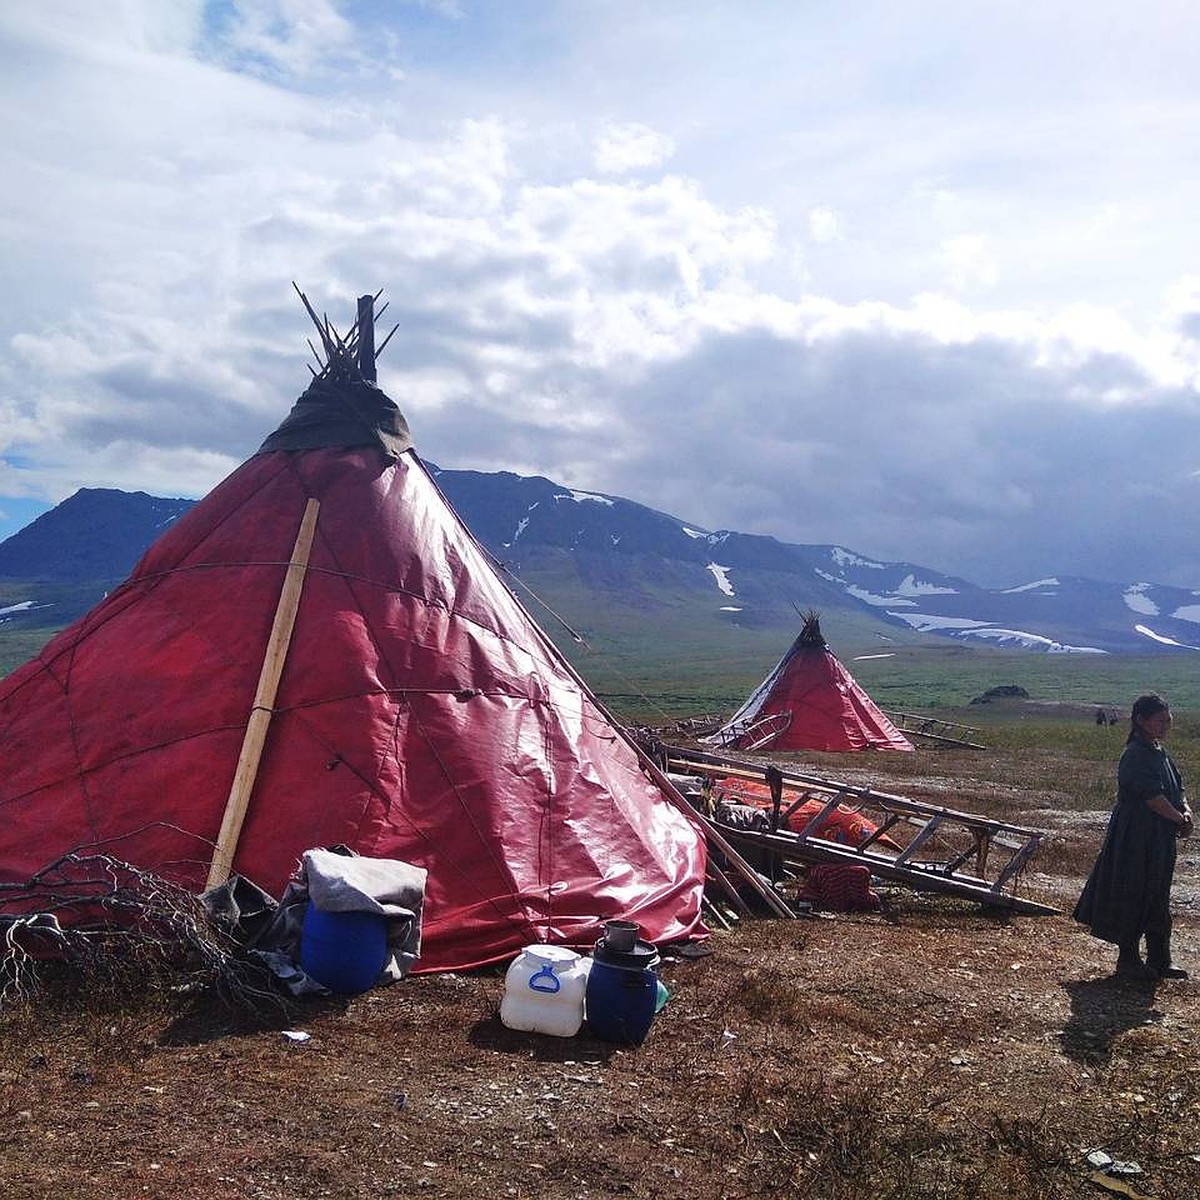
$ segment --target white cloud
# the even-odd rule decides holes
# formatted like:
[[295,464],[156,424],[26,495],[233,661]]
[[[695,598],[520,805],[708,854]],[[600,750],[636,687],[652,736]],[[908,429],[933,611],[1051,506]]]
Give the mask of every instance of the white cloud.
[[369,60],[357,50],[358,37],[355,27],[330,0],[239,0],[229,10],[224,24],[219,27],[218,57],[233,67],[269,78],[294,77],[346,69],[352,62],[363,66]]
[[813,241],[822,244],[839,241],[843,238],[842,224],[838,216],[831,208],[820,206],[809,210],[809,232]]
[[169,5],[150,0],[116,0],[101,6],[86,0],[7,0],[0,10],[0,37],[6,41],[23,43],[28,49],[47,48],[80,60],[81,65],[112,59],[133,63],[147,56],[189,53],[201,31],[205,5],[203,0],[174,0]]
[[974,288],[989,288],[995,285],[999,276],[998,266],[987,250],[986,239],[978,235],[958,234],[944,240],[940,246],[939,253],[947,286],[954,291],[965,291]]
[[609,124],[602,129],[595,139],[594,159],[597,170],[604,174],[622,175],[640,169],[659,167],[675,154],[675,145],[672,139],[642,124],[630,123],[626,124]]
[[772,9],[770,37],[732,10],[664,4],[627,8],[620,23],[593,6],[531,5],[519,27],[494,6],[299,3],[54,5],[57,17],[17,0],[0,9],[1,173],[11,181],[0,234],[12,303],[0,316],[0,493],[56,498],[82,484],[200,493],[260,443],[304,384],[306,321],[289,288],[294,278],[335,321],[348,319],[356,294],[382,286],[400,330],[381,362],[381,380],[411,418],[420,449],[444,465],[543,473],[574,489],[630,496],[698,524],[848,546],[887,562],[903,559],[998,585],[1057,573],[1200,584],[1200,562],[1188,541],[1200,485],[1200,285],[1187,256],[1200,184],[1177,165],[1199,111],[1186,51],[1200,18],[1181,12],[1174,23],[1104,4],[1064,32],[1062,13],[982,14],[977,36],[924,12]]

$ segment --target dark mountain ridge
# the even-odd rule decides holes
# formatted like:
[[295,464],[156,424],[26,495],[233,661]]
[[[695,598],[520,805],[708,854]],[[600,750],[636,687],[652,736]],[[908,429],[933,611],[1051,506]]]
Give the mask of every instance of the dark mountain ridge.
[[[799,625],[798,611],[817,607],[828,626],[843,626],[861,643],[957,640],[978,646],[1064,653],[1195,653],[1200,645],[1200,592],[1146,582],[1122,584],[1069,577],[1048,578],[1005,589],[990,589],[908,562],[879,562],[837,545],[800,545],[733,531],[712,531],[621,497],[569,488],[542,477],[441,469],[429,464],[439,487],[518,590],[532,591],[579,633],[628,642],[654,638],[661,653],[672,637],[720,651],[722,642],[756,632],[779,637],[781,653]],[[73,620],[129,574],[146,548],[195,501],[107,489],[83,489],[0,544],[0,621],[34,627],[58,626]]]
[[143,492],[129,493],[113,489],[82,489],[0,543],[0,580],[70,584],[119,582],[126,578],[147,547],[176,519],[194,505],[195,500],[158,498]]

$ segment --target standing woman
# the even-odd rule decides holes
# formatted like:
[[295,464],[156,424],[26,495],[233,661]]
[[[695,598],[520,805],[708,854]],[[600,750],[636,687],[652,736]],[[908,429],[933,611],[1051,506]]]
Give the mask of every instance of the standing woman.
[[[1142,695],[1133,703],[1129,736],[1118,766],[1118,796],[1108,824],[1105,841],[1073,913],[1076,920],[1088,925],[1093,935],[1118,946],[1117,976],[1127,979],[1148,982],[1160,979],[1185,979],[1187,972],[1172,965],[1170,950],[1170,891],[1176,859],[1176,839],[1192,834],[1193,818],[1178,769],[1160,744],[1172,725],[1168,702],[1156,694]],[[1141,958],[1140,943],[1146,937],[1146,959]]]

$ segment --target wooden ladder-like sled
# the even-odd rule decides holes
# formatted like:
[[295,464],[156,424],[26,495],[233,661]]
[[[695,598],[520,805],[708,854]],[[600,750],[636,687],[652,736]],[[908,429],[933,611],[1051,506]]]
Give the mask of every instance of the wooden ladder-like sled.
[[[741,829],[718,823],[723,835],[733,844],[769,852],[779,862],[865,864],[878,879],[923,891],[974,900],[987,908],[1028,915],[1055,915],[1059,909],[1014,894],[1019,877],[1035,855],[1045,834],[1033,829],[813,775],[692,750],[664,746],[669,772],[723,780],[722,790],[729,799],[738,799],[738,783],[757,784],[760,804],[762,784],[771,790],[770,830]],[[839,808],[845,806],[862,816],[875,827],[854,844],[831,836]],[[788,818],[802,805],[816,800],[821,804],[799,833],[788,829]]]
[[744,751],[752,752],[772,742],[789,728],[794,715],[789,712],[773,713],[754,720],[747,720],[726,726],[712,735],[708,740],[716,742],[723,747],[736,747]]
[[911,739],[915,738],[943,745],[950,745],[974,749],[987,749],[984,745],[972,739],[979,735],[979,728],[947,721],[931,716],[892,711],[884,713],[899,731]]

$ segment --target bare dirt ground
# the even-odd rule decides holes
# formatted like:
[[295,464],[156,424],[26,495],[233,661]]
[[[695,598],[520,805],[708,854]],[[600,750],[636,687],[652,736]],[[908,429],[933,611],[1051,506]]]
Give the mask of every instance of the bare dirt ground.
[[[1109,977],[1112,953],[1064,917],[1000,919],[968,904],[891,891],[888,913],[745,922],[712,936],[712,955],[693,962],[668,954],[660,971],[672,995],[640,1048],[511,1032],[498,1021],[503,974],[421,976],[346,1002],[314,1002],[256,1028],[241,1027],[203,996],[90,997],[83,1004],[49,1001],[0,1013],[0,1194],[9,1199],[89,1197],[265,1198],[418,1196],[731,1198],[804,1195],[823,1198],[1056,1197],[1119,1194],[1186,1200],[1200,1196],[1200,1065],[1193,1050],[1200,1030],[1200,983],[1121,986]],[[1054,833],[1053,846],[1025,887],[1037,897],[1069,909],[1098,841],[1101,814],[1057,813],[1025,787],[1022,802]],[[1176,959],[1200,966],[1200,847],[1188,845],[1181,855],[1177,888]],[[903,768],[934,793],[953,775],[956,806],[994,811],[998,797],[938,756]],[[1096,1150],[1141,1169],[1131,1176],[1098,1175],[1085,1156]]]

